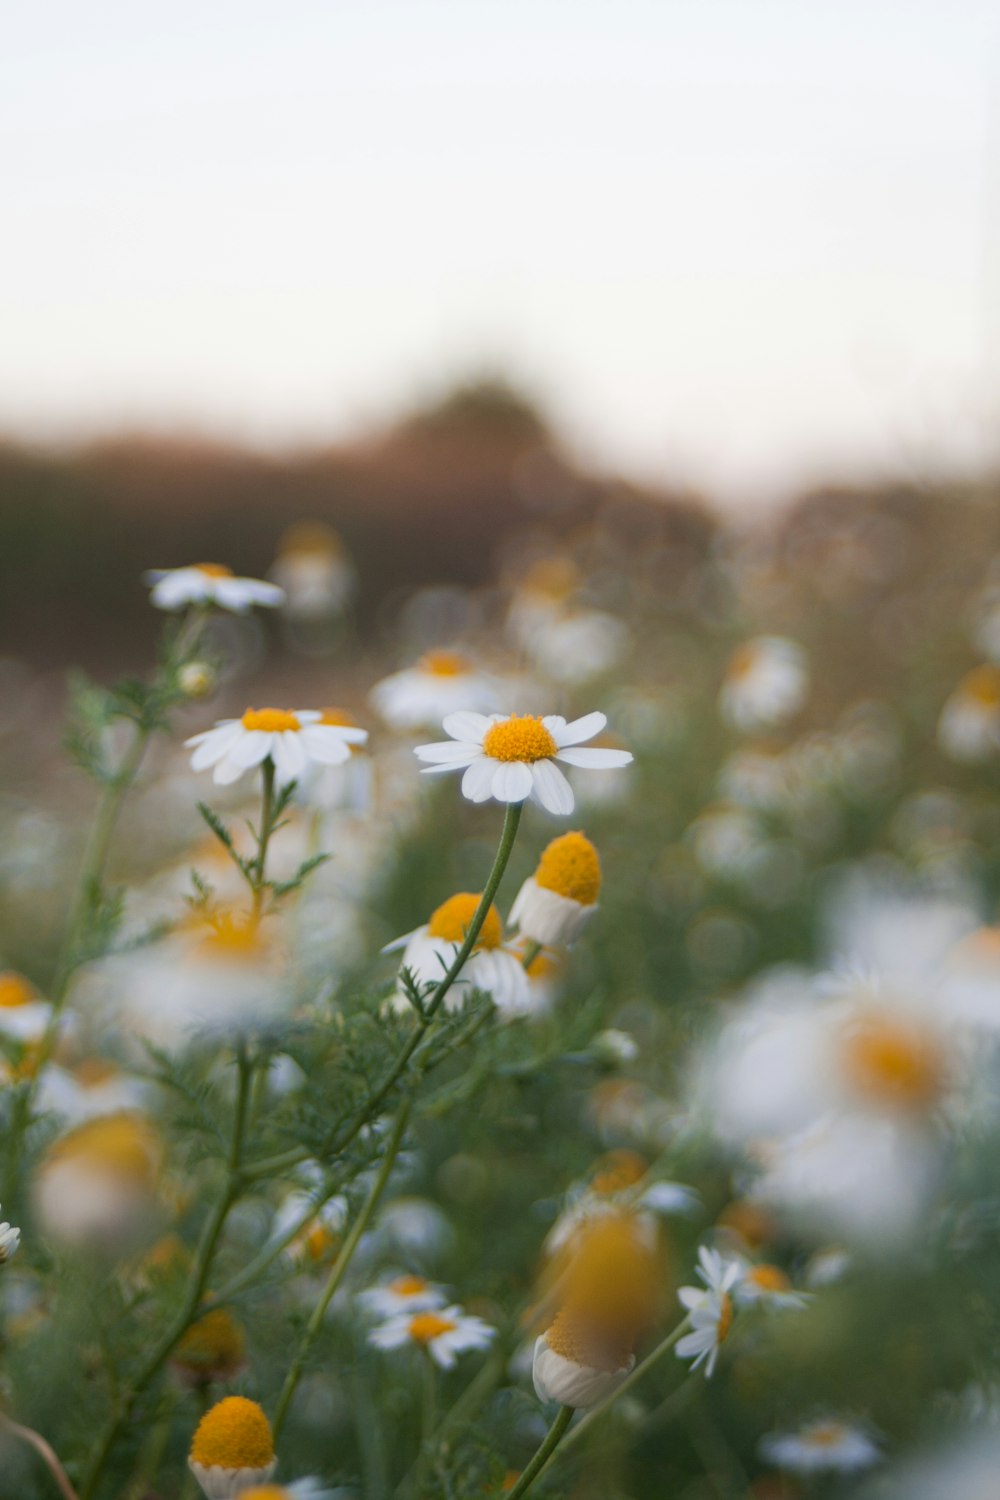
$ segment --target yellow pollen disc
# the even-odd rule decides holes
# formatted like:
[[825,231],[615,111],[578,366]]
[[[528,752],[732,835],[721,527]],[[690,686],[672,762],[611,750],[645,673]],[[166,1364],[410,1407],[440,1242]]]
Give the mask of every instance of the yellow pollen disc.
[[240,1491],[241,1500],[290,1500],[291,1491],[281,1486],[267,1485]]
[[193,1461],[207,1467],[217,1466],[228,1469],[251,1468],[265,1468],[273,1462],[275,1456],[270,1425],[261,1407],[247,1398],[234,1396],[225,1398],[205,1414],[195,1432],[190,1456]]
[[338,1242],[338,1238],[331,1229],[320,1221],[316,1221],[313,1225],[302,1237],[301,1243],[309,1257],[314,1261],[320,1261]]
[[242,724],[248,731],[279,732],[299,731],[302,726],[295,714],[287,710],[268,708],[258,709],[248,708],[242,717]]
[[1000,708],[1000,669],[991,665],[984,665],[970,671],[962,680],[960,690],[964,696],[972,699],[984,708],[993,709]]
[[195,569],[204,575],[211,578],[217,578],[234,577],[233,572],[231,568],[225,565],[214,563],[200,563],[194,565]]
[[442,677],[453,677],[463,675],[469,672],[470,664],[467,659],[457,652],[442,650],[426,652],[417,662],[417,669],[430,675]]
[[561,971],[563,960],[559,955],[548,955],[544,951],[537,954],[528,965],[526,971],[530,979],[540,982],[550,980]]
[[622,1368],[628,1363],[632,1350],[632,1339],[626,1336],[610,1334],[607,1329],[591,1325],[579,1314],[564,1307],[544,1335],[549,1348],[555,1353],[577,1365],[606,1372],[611,1372]]
[[204,957],[223,959],[253,958],[263,953],[266,947],[259,923],[245,914],[220,909],[212,914],[208,921],[208,931],[204,935],[199,946],[199,953]]
[[860,1022],[847,1033],[842,1044],[843,1064],[853,1085],[863,1095],[883,1105],[887,1104],[909,1109],[925,1109],[934,1103],[945,1087],[945,1063],[938,1045],[923,1029],[892,1017],[872,1016]]
[[348,710],[337,707],[328,707],[322,710],[320,724],[327,726],[355,728],[359,727],[357,719]]
[[160,1143],[151,1125],[143,1116],[127,1113],[96,1118],[78,1126],[56,1141],[50,1149],[49,1162],[74,1161],[106,1170],[118,1176],[144,1184],[150,1184],[160,1159]]
[[719,1317],[716,1330],[716,1340],[720,1344],[726,1340],[731,1330],[734,1314],[732,1299],[727,1292],[722,1297]]
[[[451,897],[432,913],[428,926],[428,936],[451,942],[461,943],[465,938],[481,899],[479,895],[468,893],[460,893]],[[475,946],[478,949],[494,949],[501,945],[503,936],[501,919],[495,906],[490,906]]]
[[142,1264],[147,1273],[156,1276],[168,1276],[186,1269],[190,1261],[190,1256],[185,1246],[178,1236],[172,1234],[164,1237],[155,1244],[144,1257]]
[[534,878],[537,885],[585,906],[593,905],[597,900],[601,887],[601,866],[596,848],[586,836],[579,832],[569,832],[553,840],[542,853]]
[[621,1191],[633,1186],[640,1181],[648,1169],[648,1165],[645,1159],[637,1153],[626,1149],[620,1149],[608,1153],[601,1159],[591,1183],[592,1189],[598,1193],[609,1194]]
[[501,1492],[506,1493],[512,1490],[520,1477],[521,1471],[517,1470],[507,1470],[501,1484]]
[[805,1436],[806,1442],[811,1446],[826,1448],[834,1446],[841,1442],[844,1436],[844,1428],[838,1423],[825,1423],[813,1427]]
[[37,993],[26,979],[14,971],[6,971],[0,974],[0,1009],[17,1008],[32,1002],[37,998]]
[[433,1312],[427,1312],[415,1315],[410,1321],[409,1328],[410,1337],[416,1342],[425,1345],[442,1335],[455,1329],[457,1325],[453,1321]]
[[758,660],[758,652],[756,647],[749,643],[741,646],[730,657],[726,671],[726,675],[733,680],[742,680],[751,672]]
[[393,1280],[389,1285],[389,1290],[401,1297],[410,1297],[419,1295],[426,1291],[429,1285],[426,1279],[413,1275],[404,1275]]
[[524,762],[531,763],[555,756],[558,748],[552,735],[537,715],[512,715],[507,719],[493,725],[486,733],[483,743],[483,751],[486,756],[504,762]]
[[622,1344],[631,1345],[640,1331],[649,1325],[654,1316],[662,1280],[662,1270],[655,1248],[651,1246],[636,1218],[627,1212],[605,1214],[582,1223],[568,1245],[565,1263],[554,1268],[560,1279],[564,1311],[593,1333],[600,1329],[602,1338],[611,1339],[617,1352]]
[[187,1330],[178,1344],[173,1356],[174,1362],[193,1372],[210,1377],[219,1378],[235,1373],[244,1362],[246,1345],[242,1328],[225,1308],[215,1308],[206,1313]]
[[775,1224],[766,1211],[757,1204],[748,1200],[739,1199],[731,1202],[720,1215],[718,1221],[720,1226],[735,1232],[750,1246],[760,1246],[775,1237]]
[[278,549],[282,555],[295,554],[306,554],[335,556],[343,552],[343,544],[336,530],[321,522],[302,522],[290,527],[280,538]]
[[764,1292],[777,1293],[789,1290],[790,1286],[789,1279],[781,1269],[773,1265],[767,1264],[761,1264],[754,1267],[747,1273],[746,1280],[757,1289]]
[[521,586],[525,591],[557,601],[566,600],[580,584],[579,570],[569,558],[554,557],[539,560],[530,567],[524,577]]
[[91,1088],[98,1087],[108,1082],[117,1076],[117,1070],[105,1059],[94,1057],[83,1060],[77,1064],[73,1070],[74,1077],[84,1088]]

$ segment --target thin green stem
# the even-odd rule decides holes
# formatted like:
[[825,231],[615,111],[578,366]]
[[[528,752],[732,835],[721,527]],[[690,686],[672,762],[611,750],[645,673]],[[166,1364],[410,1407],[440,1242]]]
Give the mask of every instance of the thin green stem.
[[275,785],[275,765],[268,756],[262,764],[262,805],[260,827],[258,831],[258,853],[252,867],[250,879],[253,904],[253,916],[255,921],[260,918],[264,896],[267,886],[265,875],[268,846],[274,829]]
[[511,1490],[506,1493],[506,1500],[518,1500],[526,1493],[545,1467],[561,1442],[574,1415],[574,1407],[562,1406],[556,1416],[545,1438]]
[[290,1367],[279,1398],[272,1426],[275,1445],[283,1427],[292,1400],[302,1376],[309,1353],[322,1328],[328,1307],[341,1284],[362,1236],[370,1223],[388,1182],[404,1137],[413,1101],[406,1099],[400,1109],[378,1174],[366,1200],[353,1225],[330,1272],[322,1293],[313,1311]]
[[542,950],[543,945],[539,942],[535,940],[528,940],[521,958],[521,962],[523,967],[526,971],[530,970],[531,965]]

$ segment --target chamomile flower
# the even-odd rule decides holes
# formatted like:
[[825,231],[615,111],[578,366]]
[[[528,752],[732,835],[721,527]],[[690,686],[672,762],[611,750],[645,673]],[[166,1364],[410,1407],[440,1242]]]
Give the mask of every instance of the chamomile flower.
[[44,1070],[39,1083],[37,1098],[40,1109],[62,1117],[64,1121],[75,1124],[92,1118],[141,1109],[149,1088],[140,1080],[121,1073],[113,1064],[103,1058],[91,1057],[79,1062],[69,1069],[52,1064]]
[[384,1284],[360,1292],[356,1300],[360,1306],[380,1319],[388,1319],[403,1314],[413,1314],[436,1310],[445,1305],[446,1298],[441,1288],[419,1275],[408,1274],[399,1276]]
[[712,1377],[720,1348],[730,1334],[734,1313],[732,1292],[741,1278],[741,1265],[735,1260],[726,1261],[717,1251],[701,1246],[697,1273],[705,1283],[704,1287],[685,1286],[678,1289],[678,1299],[687,1311],[693,1330],[678,1341],[674,1352],[679,1359],[693,1358],[692,1371],[705,1361],[706,1378]]
[[226,786],[269,758],[273,761],[279,786],[288,784],[313,765],[325,766],[342,764],[348,760],[352,745],[363,744],[368,738],[367,730],[347,725],[324,722],[322,711],[248,708],[241,718],[220,721],[214,728],[189,738],[185,743],[189,747],[195,747],[191,762],[192,770],[199,771],[214,767],[214,782]]
[[202,1418],[195,1432],[189,1458],[189,1466],[208,1500],[231,1500],[254,1487],[266,1486],[274,1472],[276,1463],[271,1427],[262,1409],[257,1403],[241,1396],[229,1396],[213,1406]]
[[534,874],[525,881],[510,910],[510,922],[519,928],[521,936],[544,946],[567,946],[574,942],[597,909],[597,901],[601,885],[601,866],[596,848],[581,832],[571,832],[556,838],[544,850]]
[[466,1314],[458,1304],[414,1313],[405,1311],[391,1317],[372,1331],[368,1339],[377,1348],[388,1351],[407,1347],[425,1349],[437,1365],[448,1371],[454,1366],[459,1355],[468,1351],[486,1348],[496,1336],[497,1330],[478,1317]]
[[171,1364],[185,1383],[195,1387],[231,1380],[246,1364],[246,1338],[243,1328],[226,1307],[215,1307],[208,1310],[187,1329],[171,1354]]
[[295,1226],[301,1226],[287,1245],[286,1254],[296,1263],[315,1266],[327,1259],[338,1245],[348,1220],[349,1205],[345,1196],[337,1194],[320,1203],[307,1191],[295,1190],[283,1200],[275,1216],[272,1231],[272,1239],[284,1241]]
[[285,600],[284,590],[275,584],[255,579],[234,576],[232,570],[225,565],[214,563],[202,563],[168,570],[160,569],[146,571],[143,582],[152,586],[150,601],[155,607],[170,611],[178,610],[192,604],[212,604],[235,613],[244,613],[255,605],[276,607]]
[[807,1294],[796,1291],[786,1273],[778,1266],[762,1262],[756,1263],[746,1262],[742,1268],[742,1274],[733,1291],[734,1301],[740,1305],[754,1305],[777,1310],[793,1310],[805,1308],[810,1300]]
[[564,1310],[535,1342],[532,1365],[532,1378],[536,1393],[541,1401],[553,1401],[579,1409],[596,1405],[614,1392],[629,1375],[635,1364],[635,1357],[628,1340],[620,1343],[588,1332],[583,1318]]
[[768,1434],[760,1441],[759,1450],[763,1458],[782,1470],[806,1475],[830,1471],[855,1472],[870,1467],[881,1458],[880,1447],[870,1435],[859,1426],[839,1419],[821,1418],[802,1427],[797,1432]]
[[486,711],[496,706],[497,686],[463,654],[452,650],[434,650],[426,653],[412,666],[390,675],[376,684],[370,694],[372,703],[382,719],[391,729],[403,731],[437,727],[446,715],[465,709]]
[[719,707],[724,718],[736,729],[745,730],[775,726],[792,717],[802,705],[808,688],[808,671],[805,654],[797,643],[784,637],[760,636],[743,643],[730,658],[719,697]]
[[44,1159],[35,1180],[35,1208],[43,1228],[53,1239],[70,1246],[86,1246],[110,1252],[125,1249],[148,1230],[162,1158],[162,1143],[148,1118],[136,1113],[123,1113],[87,1121],[56,1139]]
[[[530,980],[517,956],[504,947],[502,923],[496,907],[491,905],[469,959],[444,998],[445,1009],[459,1009],[471,991],[479,989],[490,994],[498,1009],[508,1015],[523,1014],[532,1008]],[[425,987],[441,980],[453,962],[467,932],[480,901],[480,895],[462,892],[452,896],[433,912],[427,924],[386,946],[385,952],[402,948],[401,968],[408,971],[418,986]],[[405,1011],[410,1005],[401,987],[392,1001],[394,1009]]]
[[941,748],[952,760],[972,764],[987,760],[1000,751],[1000,666],[985,664],[973,669],[963,677],[944,705],[938,724],[938,741]]
[[491,715],[462,712],[446,716],[442,726],[452,739],[416,748],[415,755],[428,763],[425,774],[463,769],[462,792],[473,803],[494,799],[504,803],[521,803],[530,798],[555,815],[569,815],[575,806],[572,789],[556,762],[592,769],[611,769],[629,764],[633,757],[629,751],[584,747],[584,743],[602,731],[607,721],[603,713],[595,712],[568,723],[561,716]]
[[291,527],[280,539],[277,559],[270,571],[273,580],[283,592],[286,613],[291,619],[309,621],[328,618],[342,612],[350,601],[356,587],[356,575],[341,538],[333,528],[321,522],[305,522]]
[[18,1042],[30,1044],[39,1041],[46,1032],[52,1013],[50,1004],[41,998],[29,981],[14,971],[0,972],[0,1037],[8,1037]]
[[0,1265],[4,1264],[11,1259],[18,1249],[20,1241],[20,1229],[7,1222],[0,1222]]

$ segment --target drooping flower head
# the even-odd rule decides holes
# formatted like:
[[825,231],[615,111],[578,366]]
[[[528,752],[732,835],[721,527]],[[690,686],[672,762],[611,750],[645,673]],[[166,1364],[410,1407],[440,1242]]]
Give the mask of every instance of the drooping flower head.
[[232,1500],[254,1486],[266,1485],[275,1471],[276,1461],[270,1424],[260,1406],[247,1398],[232,1395],[220,1401],[203,1416],[195,1432],[189,1458],[189,1466],[208,1500]]
[[144,575],[144,582],[152,587],[151,602],[155,607],[169,611],[178,610],[192,604],[212,604],[234,613],[244,613],[254,605],[276,607],[285,600],[284,590],[275,584],[260,580],[235,576],[228,566],[216,563],[200,563],[179,568],[149,570]]
[[567,946],[573,942],[596,911],[601,885],[601,868],[597,849],[581,832],[571,832],[554,839],[543,852],[535,873],[524,882],[510,911],[510,922],[519,928],[522,936],[543,946]]
[[[531,1008],[529,979],[516,955],[503,946],[503,923],[495,906],[490,906],[470,957],[445,998],[446,1009],[460,1008],[469,994],[476,989],[489,993],[500,1011],[507,1014],[519,1014]],[[439,982],[452,963],[469,930],[481,898],[477,893],[461,892],[450,897],[435,910],[425,925],[386,946],[386,952],[402,947],[401,969],[408,970],[413,981],[421,987]],[[405,993],[400,987],[393,1002],[394,1008],[404,1010],[409,1008]]]

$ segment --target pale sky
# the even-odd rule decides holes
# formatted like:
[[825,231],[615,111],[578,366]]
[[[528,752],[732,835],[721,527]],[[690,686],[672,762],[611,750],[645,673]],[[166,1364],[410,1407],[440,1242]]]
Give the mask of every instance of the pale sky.
[[503,368],[538,394],[585,458],[642,477],[696,483],[729,499],[769,498],[822,476],[940,471],[994,459],[1000,394],[1000,33],[993,0],[505,0],[25,0],[6,14],[0,62],[4,227],[0,252],[0,429],[57,438],[124,426],[187,426],[263,444],[343,438],[473,369]]

